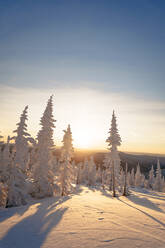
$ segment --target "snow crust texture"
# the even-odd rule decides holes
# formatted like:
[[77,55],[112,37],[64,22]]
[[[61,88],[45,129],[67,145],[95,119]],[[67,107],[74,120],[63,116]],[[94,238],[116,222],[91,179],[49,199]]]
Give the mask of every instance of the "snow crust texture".
[[156,192],[137,188],[131,190],[131,194],[127,197],[122,196],[113,198],[108,191],[94,188],[81,186],[77,187],[77,191],[73,195],[60,197],[52,197],[39,200],[32,200],[28,205],[0,210],[0,248],[52,248],[56,247],[61,248],[104,248],[108,247],[117,248],[133,248],[137,247],[144,248],[165,248],[165,193]]

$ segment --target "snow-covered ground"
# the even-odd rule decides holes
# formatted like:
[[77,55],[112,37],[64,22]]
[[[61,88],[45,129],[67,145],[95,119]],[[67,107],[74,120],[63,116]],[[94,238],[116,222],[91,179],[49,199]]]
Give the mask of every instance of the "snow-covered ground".
[[133,248],[137,247],[144,248],[165,248],[165,193],[152,192],[147,190],[143,191],[133,190],[128,198],[122,196],[118,198],[113,198],[105,191],[84,187],[80,187],[75,194],[67,197],[55,198],[48,198],[32,202],[28,205],[20,207],[0,210],[0,248],[36,248],[40,247],[47,248],[79,248],[100,248],[104,247],[129,248]]

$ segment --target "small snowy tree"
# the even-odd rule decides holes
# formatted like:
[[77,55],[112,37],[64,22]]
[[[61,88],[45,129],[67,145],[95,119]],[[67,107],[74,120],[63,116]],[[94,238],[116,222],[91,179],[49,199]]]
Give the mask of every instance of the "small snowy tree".
[[11,163],[9,169],[9,177],[7,181],[8,190],[7,201],[7,207],[18,206],[27,204],[26,203],[27,192],[26,181],[26,176],[18,166],[16,166],[15,162],[12,158]]
[[83,174],[82,171],[83,171],[82,167],[83,169],[83,163],[81,162],[77,164],[77,177],[76,184],[81,184],[83,181],[83,177],[82,179]]
[[55,119],[54,121],[53,116],[53,109],[52,96],[51,96],[48,101],[46,108],[42,117],[40,123],[42,127],[38,134],[37,139],[37,146],[36,159],[36,163],[34,166],[34,191],[32,195],[36,197],[40,198],[48,196],[52,196],[54,191],[54,175],[52,171],[51,158],[51,151],[54,144],[53,141],[53,131]]
[[154,169],[152,164],[151,170],[149,172],[149,179],[148,177],[147,187],[153,189],[154,181],[155,181],[154,170]]
[[128,175],[128,181],[130,186],[135,186],[135,174],[134,169],[133,167],[131,171]]
[[71,130],[70,125],[68,125],[67,130],[64,130],[64,134],[62,142],[63,144],[61,151],[61,160],[69,159],[67,160],[71,161],[73,157],[73,153],[74,151],[72,143],[73,139],[72,138],[72,134]]
[[117,147],[121,145],[121,140],[120,136],[118,132],[116,120],[116,117],[114,112],[113,110],[111,125],[111,127],[109,131],[109,136],[106,141],[108,144],[109,149],[110,151],[107,162],[108,165],[107,166],[111,172],[112,176],[112,185],[113,195],[115,198],[116,194],[116,187],[119,182],[120,163],[120,160],[119,155],[117,149]]
[[135,175],[135,185],[136,187],[140,187],[142,184],[142,175],[140,170],[140,166],[138,162],[137,169]]
[[60,167],[60,176],[59,181],[61,190],[61,194],[62,196],[67,195],[71,192],[73,188],[72,183],[74,179],[74,169],[72,164],[71,161],[73,157],[73,152],[72,137],[72,133],[70,127],[70,125],[68,125],[67,130],[64,130],[64,134],[62,142],[63,142],[63,145],[61,151],[61,157],[60,162],[61,160]]
[[26,121],[28,120],[27,115],[28,106],[26,106],[22,113],[20,118],[20,122],[16,124],[18,126],[16,130],[12,131],[17,134],[14,137],[10,138],[15,140],[15,156],[14,161],[17,167],[18,165],[24,173],[26,173],[28,165],[29,156],[28,151],[29,147],[28,146],[28,142],[33,143],[34,145],[34,140],[27,131],[27,126]]
[[159,160],[158,158],[157,163],[156,176],[154,184],[154,190],[161,192],[162,190],[162,178],[160,164]]

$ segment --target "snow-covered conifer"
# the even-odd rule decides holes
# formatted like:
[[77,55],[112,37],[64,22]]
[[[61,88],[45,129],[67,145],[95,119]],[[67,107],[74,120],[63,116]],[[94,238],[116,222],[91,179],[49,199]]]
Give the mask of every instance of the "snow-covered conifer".
[[73,151],[72,138],[72,134],[71,129],[69,124],[66,131],[65,129],[64,132],[63,141],[62,139],[63,145],[61,150],[60,167],[60,176],[59,181],[61,190],[61,194],[62,196],[67,195],[71,192],[73,188],[72,184],[74,179],[74,169],[72,164],[71,161],[73,157]]
[[154,181],[155,181],[154,170],[154,169],[152,164],[151,170],[149,172],[149,179],[148,177],[147,187],[153,189]]
[[121,145],[121,140],[120,136],[118,132],[116,120],[116,117],[114,112],[113,110],[111,125],[111,127],[109,131],[109,136],[106,141],[108,144],[108,145],[110,152],[107,161],[107,166],[109,169],[112,175],[112,184],[113,196],[116,196],[116,187],[119,182],[120,163],[120,160],[119,155],[117,149],[117,147]]
[[48,100],[46,108],[40,121],[41,128],[37,136],[37,143],[36,162],[33,168],[34,172],[34,189],[33,196],[41,198],[41,197],[52,196],[54,191],[54,176],[52,171],[51,158],[51,151],[54,144],[53,141],[53,131],[55,119],[54,121],[53,116],[53,110],[52,95]]
[[135,186],[135,175],[134,168],[132,168],[132,169],[128,176],[129,185],[131,186]]
[[154,190],[159,191],[161,192],[162,190],[162,178],[160,164],[159,159],[157,160],[157,164],[156,175],[154,185]]
[[12,132],[16,133],[16,136],[10,138],[15,140],[15,156],[14,161],[16,165],[17,166],[25,173],[27,169],[29,156],[28,153],[28,148],[29,150],[28,143],[28,142],[33,143],[34,143],[34,140],[27,131],[27,126],[26,121],[28,120],[27,115],[28,106],[26,106],[22,113],[20,118],[20,122],[15,125],[17,125],[17,129]]
[[138,163],[135,175],[135,185],[136,187],[140,187],[142,184],[142,175],[140,170],[140,166],[139,163]]
[[73,153],[74,151],[72,143],[73,139],[72,138],[72,134],[71,130],[70,125],[68,125],[67,130],[64,130],[64,134],[62,142],[63,144],[61,151],[61,158],[62,160],[67,159],[68,159],[70,162],[73,157]]
[[82,179],[83,173],[82,174],[83,168],[83,163],[81,162],[77,164],[77,177],[76,184],[81,184],[83,181],[83,177]]
[[8,207],[24,205],[26,204],[27,191],[26,182],[26,176],[18,166],[16,166],[15,162],[12,158],[11,163],[9,169],[9,177],[7,181],[8,190],[7,201],[7,205]]

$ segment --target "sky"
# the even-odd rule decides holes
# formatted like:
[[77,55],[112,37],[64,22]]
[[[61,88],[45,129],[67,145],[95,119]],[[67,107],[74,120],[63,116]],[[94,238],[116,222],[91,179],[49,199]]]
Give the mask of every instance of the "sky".
[[121,150],[128,151],[159,153],[165,153],[165,80],[165,52],[164,48],[165,40],[165,2],[161,0],[124,0],[68,0],[27,1],[21,0],[0,1],[0,125],[1,135],[12,134],[24,106],[29,105],[28,131],[35,137],[39,129],[39,120],[43,113],[47,100],[51,94],[54,94],[54,116],[57,121],[54,136],[55,145],[59,145],[63,135],[63,131],[70,122],[74,141],[74,146],[78,148],[101,149],[107,149],[106,140],[110,126],[112,112],[115,108],[119,130],[122,140]]

